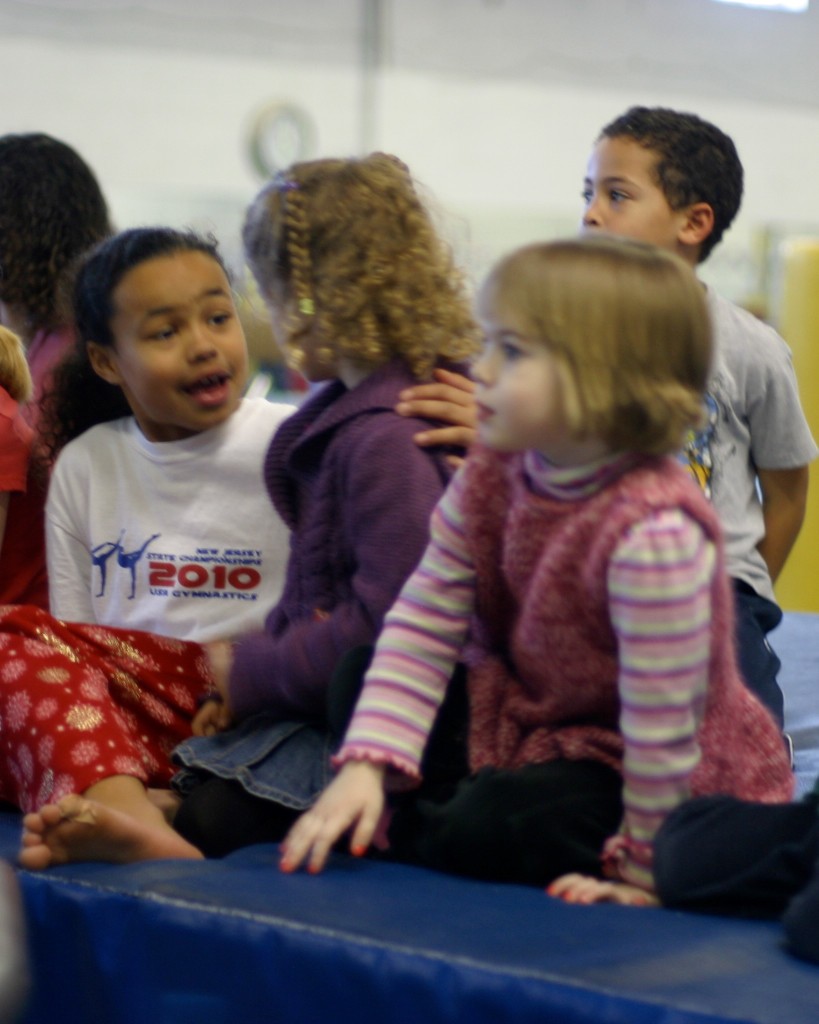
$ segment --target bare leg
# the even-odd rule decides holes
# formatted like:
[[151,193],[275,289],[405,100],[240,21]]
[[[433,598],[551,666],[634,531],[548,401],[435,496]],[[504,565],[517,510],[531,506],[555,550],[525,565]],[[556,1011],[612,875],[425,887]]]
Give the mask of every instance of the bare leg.
[[175,817],[181,803],[181,797],[174,791],[167,789],[148,788],[147,795],[152,804],[161,811],[165,820],[169,825],[173,825]]
[[203,855],[170,827],[162,811],[151,800],[141,782],[131,776],[114,776],[92,786],[81,796],[73,794],[24,817],[22,844],[18,860],[21,866],[30,870],[38,870],[66,862],[96,860],[121,863],[143,860],[172,858],[201,859]]

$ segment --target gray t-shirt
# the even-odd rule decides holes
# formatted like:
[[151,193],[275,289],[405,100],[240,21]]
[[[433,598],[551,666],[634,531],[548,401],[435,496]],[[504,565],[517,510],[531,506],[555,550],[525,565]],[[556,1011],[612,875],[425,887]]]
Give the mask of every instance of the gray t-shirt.
[[725,534],[728,574],[742,580],[767,599],[775,600],[769,573],[757,547],[765,532],[756,469],[797,469],[813,460],[818,452],[801,406],[790,350],[777,331],[708,288],[708,301],[715,338],[715,357],[706,397],[708,421],[706,427],[687,442],[685,451],[690,468],[719,513]]

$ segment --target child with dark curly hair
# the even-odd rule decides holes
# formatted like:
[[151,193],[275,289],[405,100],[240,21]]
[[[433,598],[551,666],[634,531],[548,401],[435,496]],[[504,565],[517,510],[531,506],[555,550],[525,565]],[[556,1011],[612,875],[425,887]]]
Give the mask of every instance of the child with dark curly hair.
[[52,370],[72,344],[71,316],[62,299],[68,271],[76,257],[111,232],[106,202],[92,170],[70,146],[41,132],[0,136],[0,323],[20,337],[33,381],[30,399],[17,410],[21,418],[33,428],[25,480],[10,500],[14,507],[9,526],[6,555],[14,548],[17,576],[13,581],[6,575],[0,593],[4,604],[26,602],[48,608],[48,592],[44,530],[44,510],[47,469],[36,449],[44,393],[48,390]]
[[[218,698],[205,707],[193,730],[206,736],[186,742],[175,756],[187,767],[178,783],[182,786],[205,779],[182,803],[175,828],[206,853],[218,856],[251,840],[277,840],[326,783],[333,738],[323,725],[328,684],[342,655],[374,641],[385,613],[424,550],[430,514],[449,477],[445,449],[420,450],[413,440],[419,424],[394,413],[399,394],[414,383],[430,379],[435,367],[467,359],[476,349],[476,333],[459,272],[438,236],[406,166],[393,156],[376,153],[362,159],[332,159],[296,164],[269,184],[251,205],[244,226],[245,251],[281,346],[310,382],[327,381],[278,432],[266,458],[265,477],[274,504],[292,531],[285,591],[264,632],[238,642],[217,681]],[[235,720],[237,729],[206,738]]]
[[75,258],[111,233],[107,204],[93,171],[69,145],[42,132],[0,136],[0,267],[0,322],[19,335],[26,350],[34,386],[33,400],[27,412],[32,421],[38,417],[40,399],[51,370],[71,344],[70,313],[62,293],[65,277]]

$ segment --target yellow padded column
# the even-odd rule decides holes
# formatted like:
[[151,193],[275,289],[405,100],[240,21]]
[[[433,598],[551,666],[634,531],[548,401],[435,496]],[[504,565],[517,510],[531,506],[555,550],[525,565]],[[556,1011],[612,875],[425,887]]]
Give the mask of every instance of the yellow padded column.
[[[819,239],[793,239],[783,244],[782,251],[783,268],[780,331],[792,350],[803,408],[815,439],[819,437]],[[786,565],[775,586],[778,602],[786,610],[819,612],[819,466],[815,462],[811,467],[811,476],[807,510],[804,525]]]

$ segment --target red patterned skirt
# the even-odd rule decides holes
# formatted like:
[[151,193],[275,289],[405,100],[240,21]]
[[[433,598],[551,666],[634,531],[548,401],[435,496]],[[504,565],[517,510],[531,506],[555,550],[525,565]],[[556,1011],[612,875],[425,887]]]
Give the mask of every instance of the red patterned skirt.
[[0,606],[0,797],[28,812],[71,792],[81,793],[94,783],[115,775],[135,776],[149,786],[166,786],[175,769],[170,762],[170,751],[191,733],[191,722],[201,698],[213,688],[204,647],[140,631],[61,622],[35,606]]

